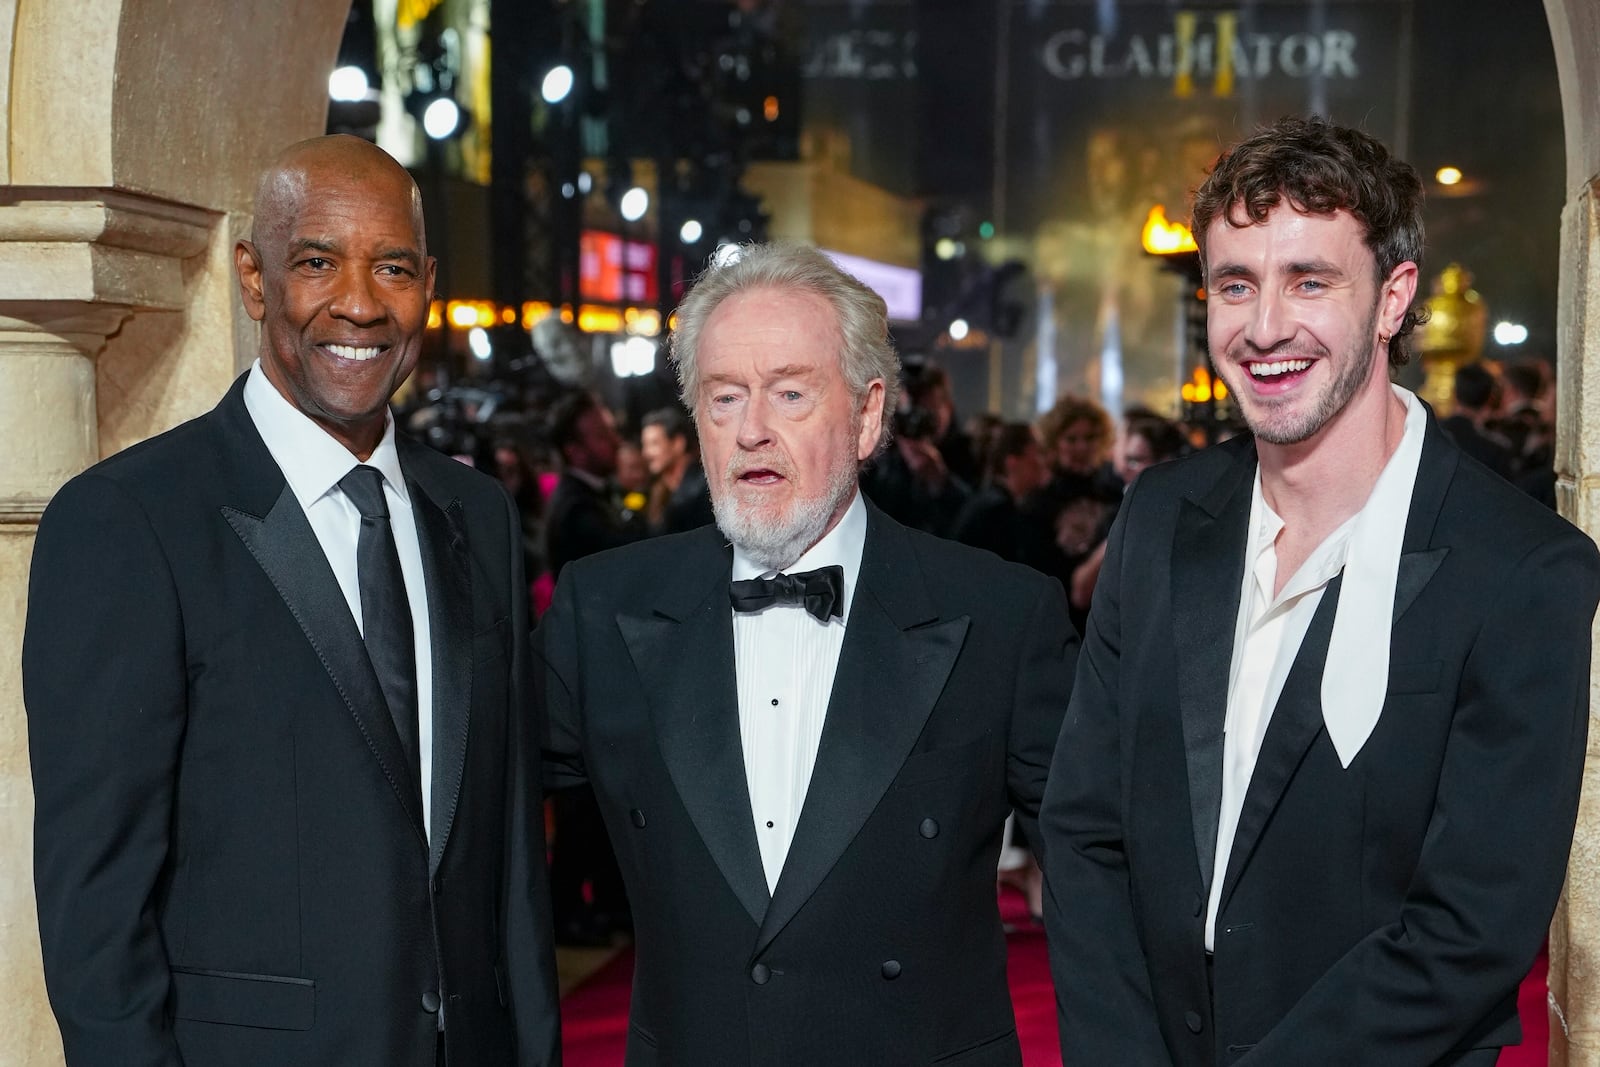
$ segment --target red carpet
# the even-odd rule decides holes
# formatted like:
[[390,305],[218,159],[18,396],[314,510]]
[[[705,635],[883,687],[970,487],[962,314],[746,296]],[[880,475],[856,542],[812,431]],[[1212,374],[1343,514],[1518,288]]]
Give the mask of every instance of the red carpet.
[[[1061,1067],[1053,996],[1043,931],[1029,923],[1021,896],[1009,890],[1001,894],[1001,917],[1015,928],[1009,939],[1009,977],[1025,1067]],[[624,950],[562,1000],[564,1061],[568,1067],[621,1067],[626,1042],[628,1001],[633,959],[631,950]],[[1498,1067],[1547,1067],[1548,1026],[1545,977],[1547,962],[1542,953],[1521,989],[1519,1003],[1525,1038],[1523,1045],[1503,1051]]]

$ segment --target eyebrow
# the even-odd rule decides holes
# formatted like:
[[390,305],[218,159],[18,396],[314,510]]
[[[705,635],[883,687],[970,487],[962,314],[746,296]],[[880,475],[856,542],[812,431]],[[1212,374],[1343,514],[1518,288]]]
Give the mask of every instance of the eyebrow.
[[814,365],[806,364],[789,364],[772,369],[774,370],[766,376],[768,381],[774,381],[786,378],[808,378],[814,376],[819,369]]
[[[1293,276],[1306,275],[1319,275],[1329,277],[1343,277],[1346,272],[1332,261],[1318,259],[1294,262],[1285,265],[1283,273]],[[1212,267],[1208,272],[1208,278],[1242,278],[1253,279],[1256,275],[1252,269],[1242,264],[1226,263]]]
[[1254,272],[1249,268],[1241,264],[1233,264],[1219,264],[1208,269],[1207,276],[1212,279],[1221,278],[1254,278]]
[[1341,277],[1346,273],[1343,269],[1331,261],[1323,260],[1311,260],[1300,262],[1290,263],[1287,268],[1288,273],[1297,275],[1306,274],[1313,274],[1334,277]]

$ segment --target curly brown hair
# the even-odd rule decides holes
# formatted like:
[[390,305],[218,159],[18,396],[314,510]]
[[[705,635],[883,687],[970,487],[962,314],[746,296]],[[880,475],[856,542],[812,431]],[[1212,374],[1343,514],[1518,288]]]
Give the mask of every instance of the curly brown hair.
[[[1398,265],[1411,261],[1421,267],[1423,256],[1423,184],[1416,170],[1367,134],[1314,117],[1285,117],[1225,152],[1196,192],[1191,227],[1204,268],[1207,230],[1220,217],[1232,224],[1240,211],[1252,224],[1260,224],[1285,197],[1298,212],[1326,215],[1345,209],[1365,227],[1365,243],[1376,260],[1376,277],[1380,286]],[[1408,336],[1427,316],[1421,302],[1408,309],[1396,333],[1387,341],[1390,366],[1402,366],[1409,360]]]
[[1061,396],[1054,406],[1037,420],[1037,429],[1048,453],[1053,460],[1056,454],[1058,438],[1071,426],[1081,421],[1090,423],[1096,438],[1098,452],[1103,457],[1112,444],[1114,434],[1112,421],[1104,409],[1091,400],[1070,394]]

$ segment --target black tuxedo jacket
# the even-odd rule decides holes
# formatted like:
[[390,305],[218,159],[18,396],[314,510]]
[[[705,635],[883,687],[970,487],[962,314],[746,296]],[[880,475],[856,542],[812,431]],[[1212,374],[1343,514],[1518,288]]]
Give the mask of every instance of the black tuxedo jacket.
[[493,481],[402,437],[399,448],[416,519],[428,592],[434,684],[431,848],[414,782],[401,777],[401,748],[357,629],[311,527],[244,408],[241,378],[215,411],[99,464],[62,488],[40,523],[32,571],[22,666],[36,799],[36,881],[47,984],[71,1067],[258,1065],[262,1067],[423,1067],[434,1064],[441,997],[451,1062],[465,1065],[546,1064],[556,1057],[555,993],[534,764],[536,721],[527,700],[526,611],[517,516]]
[[1245,439],[1140,474],[1113,528],[1041,822],[1047,848],[1048,920],[1065,1058],[1070,1062],[1205,1065],[1493,1064],[1498,1047],[1519,1040],[1515,990],[1538,950],[1560,890],[1576,811],[1587,728],[1591,622],[1600,593],[1600,560],[1590,539],[1461,453],[1430,419],[1400,558],[1386,702],[1377,729],[1345,770],[1324,729],[1319,687],[1338,593],[1337,578],[1325,594],[1276,705],[1251,779],[1225,876],[1209,973],[1203,938],[1222,791],[1223,729],[1256,457]]
[[781,878],[770,896],[755,835],[741,746],[729,597],[732,552],[715,527],[667,537],[576,562],[564,573],[537,636],[546,668],[547,772],[556,786],[587,779],[594,785],[625,878],[636,927],[637,958],[627,1058],[629,1065],[1019,1064],[1020,1058],[1005,974],[1005,944],[995,904],[995,872],[1004,818],[1013,805],[1030,825],[1037,812],[1077,649],[1059,583],[984,553],[904,529],[870,506],[864,555],[810,786]]

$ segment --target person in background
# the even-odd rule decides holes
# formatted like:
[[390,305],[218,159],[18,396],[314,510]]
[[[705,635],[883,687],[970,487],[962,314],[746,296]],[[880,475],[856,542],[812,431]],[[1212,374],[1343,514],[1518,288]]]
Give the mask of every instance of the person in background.
[[906,392],[911,409],[927,412],[930,418],[929,432],[926,438],[938,451],[945,470],[969,487],[978,484],[982,470],[972,441],[964,431],[957,416],[948,374],[940,367],[925,363],[917,374],[907,375]]
[[[636,542],[648,534],[641,514],[623,509],[613,481],[622,444],[611,413],[592,392],[573,392],[559,400],[550,413],[548,438],[565,465],[546,514],[547,556],[550,571],[557,584],[567,564],[598,552]],[[550,851],[550,877],[557,942],[577,946],[609,945],[613,935],[630,927],[627,898],[613,849],[591,788],[582,784],[553,793],[554,833]]]
[[1111,419],[1104,409],[1092,401],[1069,394],[1063,397],[1039,419],[1039,430],[1052,471],[1052,491],[1063,500],[1084,496],[1104,495],[1104,487],[1117,480],[1110,464],[1114,438],[1114,427]]
[[610,412],[592,392],[574,392],[562,398],[550,411],[548,439],[563,463],[562,474],[550,499],[546,515],[546,556],[550,570],[556,578],[567,563],[593,553],[639,540],[647,533],[642,521],[624,513],[616,497],[613,479],[618,469],[618,457],[623,445]]
[[1457,368],[1454,377],[1455,412],[1440,420],[1441,427],[1465,453],[1502,477],[1512,477],[1512,453],[1504,442],[1488,430],[1488,424],[1498,406],[1499,388],[1494,374],[1480,363],[1468,363]]
[[936,442],[937,420],[929,410],[911,407],[895,412],[892,419],[893,435],[889,446],[865,464],[862,476],[862,491],[891,517],[910,528],[943,537],[951,536],[960,513],[973,491],[967,482],[950,471]]
[[624,438],[618,445],[616,470],[614,481],[618,496],[618,503],[624,515],[624,521],[630,523],[645,522],[652,477],[642,447]]
[[1131,486],[1135,478],[1148,467],[1177,458],[1192,450],[1186,433],[1178,423],[1147,408],[1134,408],[1125,412],[1113,459],[1115,470],[1124,487]]
[[699,460],[698,449],[692,437],[688,420],[679,407],[668,407],[649,413],[642,422],[641,443],[643,454],[653,480],[647,512],[652,534],[676,533],[715,523],[706,475]]
[[1053,546],[1052,532],[1029,506],[1034,495],[1043,489],[1049,476],[1042,448],[1029,423],[1013,422],[1002,427],[989,453],[986,485],[969,500],[954,525],[953,538],[961,543],[989,551],[1010,562],[1021,563],[1047,574],[1056,573],[1048,554]]

